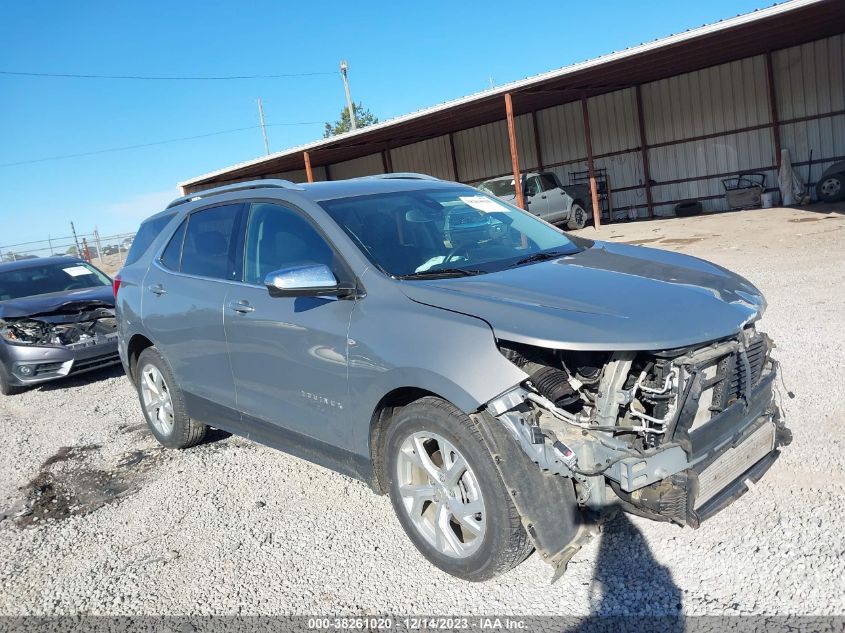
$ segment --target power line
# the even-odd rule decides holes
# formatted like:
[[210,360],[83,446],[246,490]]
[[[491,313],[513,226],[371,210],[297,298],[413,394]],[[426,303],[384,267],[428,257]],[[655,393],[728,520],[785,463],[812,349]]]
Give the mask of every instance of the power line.
[[158,76],[124,75],[73,74],[28,72],[0,70],[0,75],[46,78],[97,79],[118,80],[136,80],[153,81],[157,80],[170,81],[207,81],[271,79],[337,75],[337,71],[325,72],[292,73],[280,74],[258,75],[212,76]]
[[[143,148],[160,145],[193,140],[231,133],[257,129],[261,127],[260,125],[217,131],[198,135],[155,141],[141,144],[118,147],[71,154],[61,155],[0,164],[0,168],[24,165],[51,161],[68,159]],[[313,125],[323,125],[325,122],[294,122],[290,123],[285,123],[267,124],[267,127],[284,126]]]

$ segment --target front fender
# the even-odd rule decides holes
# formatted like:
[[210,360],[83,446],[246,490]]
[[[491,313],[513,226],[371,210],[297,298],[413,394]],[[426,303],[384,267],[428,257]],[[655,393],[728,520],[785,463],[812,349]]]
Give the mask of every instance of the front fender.
[[400,388],[411,387],[426,390],[449,401],[466,413],[478,411],[490,400],[525,380],[528,376],[499,353],[491,327],[481,319],[417,303],[398,292],[392,293],[372,293],[362,300],[353,312],[349,328],[348,345],[350,418],[356,421],[353,436],[355,450],[369,455],[369,423],[379,402],[390,392]]

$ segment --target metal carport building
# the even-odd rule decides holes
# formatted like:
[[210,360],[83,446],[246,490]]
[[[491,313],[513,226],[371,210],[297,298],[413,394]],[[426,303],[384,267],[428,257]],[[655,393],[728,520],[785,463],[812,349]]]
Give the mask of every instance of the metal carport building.
[[447,179],[471,183],[521,170],[551,169],[567,184],[572,172],[587,171],[595,188],[595,175],[604,171],[615,218],[627,215],[634,208],[638,217],[673,214],[677,202],[696,198],[709,210],[725,209],[721,179],[743,172],[765,173],[769,188],[775,187],[781,147],[789,150],[792,162],[804,179],[812,150],[812,182],[833,162],[845,159],[845,0],[794,0],[465,97],[364,128],[228,167],[179,183],[185,194],[224,184],[259,178],[283,178],[298,182],[347,178],[389,172],[422,172]]

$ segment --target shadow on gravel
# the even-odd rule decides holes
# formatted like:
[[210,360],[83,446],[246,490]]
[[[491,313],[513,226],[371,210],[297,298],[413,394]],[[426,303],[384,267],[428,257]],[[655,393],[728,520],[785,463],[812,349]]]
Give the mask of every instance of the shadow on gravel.
[[209,428],[208,429],[204,438],[200,445],[214,444],[232,437],[233,434],[221,429]]
[[641,533],[624,512],[620,511],[615,517],[604,525],[593,577],[590,587],[591,616],[572,628],[566,629],[567,633],[592,633],[630,630],[681,633],[686,627],[681,613],[682,601],[682,592],[674,582],[670,571],[655,560]]
[[51,520],[62,520],[75,515],[85,515],[136,492],[140,489],[145,473],[157,464],[163,452],[161,447],[125,453],[113,468],[106,470],[92,467],[87,456],[99,449],[97,444],[70,447],[62,447],[42,464],[39,471],[27,485],[21,488],[22,498],[10,508],[0,513],[0,520],[12,519],[19,528],[35,527]]

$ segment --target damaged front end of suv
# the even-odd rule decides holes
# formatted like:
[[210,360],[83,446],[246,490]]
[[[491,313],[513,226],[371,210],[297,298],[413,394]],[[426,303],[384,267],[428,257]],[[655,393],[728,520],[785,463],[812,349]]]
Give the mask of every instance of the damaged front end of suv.
[[[599,517],[611,508],[621,508],[632,513],[695,528],[748,490],[748,481],[756,482],[778,457],[778,448],[790,444],[791,434],[782,423],[773,390],[779,367],[770,354],[772,346],[769,337],[747,324],[738,336],[697,346],[648,352],[566,351],[504,341],[499,342],[500,353],[528,374],[527,380],[488,404],[485,411],[501,425],[492,434],[505,430],[541,472],[572,480],[578,505],[587,512]],[[560,535],[559,526],[536,516],[538,510],[514,499],[532,526],[534,538],[554,545],[542,554],[562,569],[590,531],[587,526]]]

